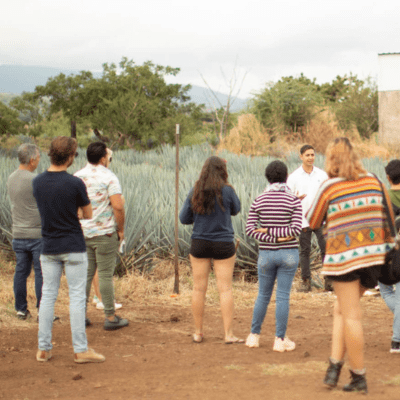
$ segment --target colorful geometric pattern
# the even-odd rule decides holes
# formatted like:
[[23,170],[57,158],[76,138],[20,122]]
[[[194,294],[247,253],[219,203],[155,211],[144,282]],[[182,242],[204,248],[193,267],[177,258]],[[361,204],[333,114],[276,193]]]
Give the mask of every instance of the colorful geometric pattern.
[[383,264],[386,252],[393,246],[393,240],[390,235],[386,214],[382,202],[382,196],[379,183],[373,175],[369,174],[355,181],[347,181],[342,178],[336,178],[330,179],[322,184],[312,205],[307,215],[311,228],[315,229],[320,227],[325,220],[325,229],[327,233],[326,242],[326,253],[322,273],[329,275],[338,275],[345,274],[353,270],[379,264]]

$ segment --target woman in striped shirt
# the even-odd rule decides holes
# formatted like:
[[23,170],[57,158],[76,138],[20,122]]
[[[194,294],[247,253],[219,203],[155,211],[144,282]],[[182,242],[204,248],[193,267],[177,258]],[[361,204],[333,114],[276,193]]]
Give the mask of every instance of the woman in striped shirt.
[[258,240],[259,244],[258,270],[259,292],[254,307],[251,332],[246,341],[247,347],[259,347],[259,338],[262,324],[264,320],[276,279],[277,281],[276,308],[276,322],[275,339],[273,350],[278,352],[291,351],[295,349],[295,343],[286,337],[286,333],[289,310],[289,300],[292,283],[299,262],[298,243],[295,237],[300,234],[302,225],[302,208],[300,199],[295,196],[286,184],[288,173],[286,165],[280,161],[273,161],[267,166],[265,174],[269,184],[265,192],[256,198],[250,209],[246,227],[246,234]]
[[327,372],[323,382],[331,388],[337,385],[345,354],[347,354],[351,370],[351,382],[343,387],[343,391],[360,391],[367,392],[363,352],[363,327],[362,329],[360,298],[366,289],[375,287],[386,252],[393,246],[382,201],[382,192],[379,181],[372,175],[367,173],[348,139],[343,137],[335,139],[327,148],[326,157],[326,171],[330,179],[322,184],[306,216],[312,229],[317,229],[326,221],[327,244],[322,273],[331,278],[337,298],[334,307],[334,312],[331,355]]

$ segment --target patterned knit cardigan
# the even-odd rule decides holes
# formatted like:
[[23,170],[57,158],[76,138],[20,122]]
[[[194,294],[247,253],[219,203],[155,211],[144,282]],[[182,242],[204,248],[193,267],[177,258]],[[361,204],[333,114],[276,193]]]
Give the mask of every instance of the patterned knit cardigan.
[[[325,220],[326,244],[326,253],[323,265],[322,274],[329,275],[342,275],[357,269],[383,264],[386,252],[393,247],[393,241],[391,237],[382,200],[382,192],[378,180],[371,174],[361,176],[358,180],[350,181],[340,178],[329,179],[322,184],[313,203],[306,216],[312,229],[318,229]],[[385,188],[386,199],[390,198]]]

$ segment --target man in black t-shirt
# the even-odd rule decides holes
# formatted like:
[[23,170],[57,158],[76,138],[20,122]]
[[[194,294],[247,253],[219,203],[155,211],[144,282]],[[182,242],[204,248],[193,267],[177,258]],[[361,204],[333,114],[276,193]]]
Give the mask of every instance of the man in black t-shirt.
[[39,313],[39,327],[37,360],[43,362],[47,361],[51,358],[52,340],[52,327],[54,311],[54,305],[57,298],[61,275],[64,268],[68,284],[70,301],[70,317],[74,354],[74,361],[78,363],[97,362],[103,362],[105,357],[88,348],[85,326],[87,263],[86,247],[77,212],[81,207],[84,219],[90,219],[92,215],[92,209],[84,183],[79,179],[67,173],[67,168],[71,166],[77,153],[77,143],[75,139],[68,137],[57,137],[52,141],[49,154],[51,161],[51,167],[33,180],[33,194],[36,200],[41,218],[42,234],[42,250],[40,258],[42,269],[43,279],[42,298]]

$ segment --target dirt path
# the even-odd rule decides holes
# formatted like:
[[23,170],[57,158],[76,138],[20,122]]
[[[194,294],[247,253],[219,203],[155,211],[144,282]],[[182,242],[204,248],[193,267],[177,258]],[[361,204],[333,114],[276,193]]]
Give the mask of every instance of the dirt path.
[[[68,313],[61,314],[61,321],[55,323],[53,331],[53,359],[46,363],[38,363],[35,359],[37,344],[37,324],[34,318],[13,328],[0,327],[0,398],[13,400],[78,399],[116,400],[121,399],[236,399],[265,398],[269,400],[295,399],[304,400],[346,398],[360,398],[362,394],[345,394],[339,389],[331,391],[321,385],[329,353],[333,295],[318,293],[311,295],[298,294],[292,297],[288,336],[298,344],[295,351],[283,354],[272,352],[275,303],[271,304],[263,329],[259,349],[250,349],[242,345],[225,345],[223,341],[221,316],[217,307],[206,308],[205,339],[202,344],[195,344],[191,342],[192,322],[190,308],[172,304],[168,306],[124,306],[120,313],[131,320],[130,327],[114,332],[107,332],[102,329],[103,314],[93,308],[89,313],[94,325],[87,330],[90,346],[107,357],[104,364],[76,365],[73,360]],[[400,355],[389,354],[392,319],[392,315],[379,297],[368,297],[363,300],[366,348],[366,361],[369,390],[369,399],[400,400]],[[235,333],[245,339],[249,331],[252,308],[236,309]],[[346,365],[339,383],[340,388],[349,380]],[[391,379],[398,383],[388,383]]]

